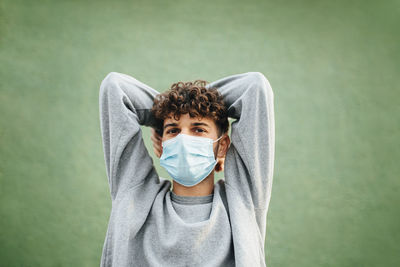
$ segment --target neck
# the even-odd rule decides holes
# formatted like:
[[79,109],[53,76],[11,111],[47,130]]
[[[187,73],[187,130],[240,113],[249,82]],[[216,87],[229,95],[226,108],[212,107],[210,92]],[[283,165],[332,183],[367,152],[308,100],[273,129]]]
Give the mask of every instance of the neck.
[[213,193],[214,185],[214,171],[212,171],[209,176],[195,186],[189,187],[184,186],[178,183],[173,180],[173,190],[172,190],[176,195],[185,196],[204,196],[209,195]]

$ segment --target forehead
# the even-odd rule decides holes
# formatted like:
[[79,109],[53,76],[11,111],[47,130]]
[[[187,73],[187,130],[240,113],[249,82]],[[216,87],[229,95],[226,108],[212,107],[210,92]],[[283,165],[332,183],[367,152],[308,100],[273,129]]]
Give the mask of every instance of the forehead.
[[216,129],[216,125],[213,119],[206,117],[189,117],[191,116],[187,113],[185,114],[181,114],[181,117],[180,115],[179,120],[177,120],[171,115],[164,120],[164,126],[167,124],[176,123],[174,124],[183,125],[187,124],[189,125],[192,123],[196,123],[200,122],[205,123],[211,127],[215,127]]

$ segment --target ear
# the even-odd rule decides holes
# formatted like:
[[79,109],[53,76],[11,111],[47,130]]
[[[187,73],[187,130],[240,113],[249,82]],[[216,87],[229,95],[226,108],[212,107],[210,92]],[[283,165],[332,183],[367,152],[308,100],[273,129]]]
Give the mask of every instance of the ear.
[[224,170],[224,166],[225,158],[227,152],[230,145],[230,139],[228,134],[226,132],[225,136],[220,139],[217,154],[217,163],[214,170],[217,172],[220,172]]
[[218,158],[217,163],[215,167],[215,171],[218,172],[220,172],[224,170],[224,164],[225,158]]
[[220,142],[219,145],[217,153],[217,158],[220,159],[224,159],[228,150],[228,149],[230,145],[230,138],[228,134],[226,133],[224,137],[221,138],[219,142]]

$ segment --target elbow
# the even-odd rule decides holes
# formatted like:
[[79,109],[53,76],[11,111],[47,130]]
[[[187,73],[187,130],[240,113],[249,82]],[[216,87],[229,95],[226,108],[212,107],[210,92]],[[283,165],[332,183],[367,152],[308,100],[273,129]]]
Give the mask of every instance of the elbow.
[[114,86],[119,83],[118,82],[119,76],[120,74],[116,72],[111,72],[106,75],[106,76],[102,81],[100,86],[99,93],[100,98],[101,98],[108,95],[109,93],[110,88],[116,87]]
[[252,86],[260,93],[266,96],[273,98],[273,93],[272,89],[268,80],[263,73],[259,72],[248,72],[248,77]]
[[100,86],[100,90],[103,90],[111,86],[108,86],[115,83],[116,83],[119,74],[116,72],[111,72],[106,75],[106,76],[102,81]]
[[113,81],[114,80],[118,78],[120,74],[117,72],[111,72],[109,73],[108,73],[104,79],[105,80]]

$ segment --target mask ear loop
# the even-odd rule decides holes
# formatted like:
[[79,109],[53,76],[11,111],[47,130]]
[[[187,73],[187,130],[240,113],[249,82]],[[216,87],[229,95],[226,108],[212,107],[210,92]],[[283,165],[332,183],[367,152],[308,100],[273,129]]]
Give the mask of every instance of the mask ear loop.
[[222,135],[217,139],[212,142],[214,143],[221,139],[224,135]]
[[[218,156],[219,144],[221,143],[218,142],[216,150],[217,151],[216,155],[217,154],[215,157],[215,160],[217,160]],[[219,138],[214,141],[213,142],[213,143],[219,141],[223,136],[222,134]],[[214,167],[214,169],[217,164],[218,164],[217,161]]]
[[[218,141],[224,136],[224,134],[222,134],[219,138],[213,141],[213,143]],[[218,156],[219,143],[219,141],[217,146],[216,151],[217,149],[217,154]],[[218,157],[216,155],[217,158],[215,158],[215,161]]]

